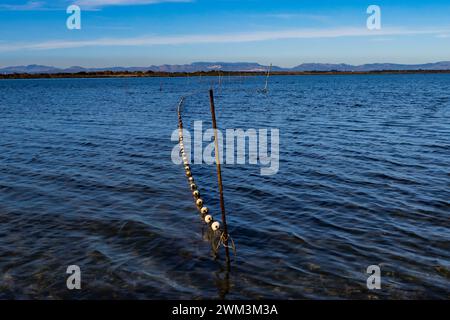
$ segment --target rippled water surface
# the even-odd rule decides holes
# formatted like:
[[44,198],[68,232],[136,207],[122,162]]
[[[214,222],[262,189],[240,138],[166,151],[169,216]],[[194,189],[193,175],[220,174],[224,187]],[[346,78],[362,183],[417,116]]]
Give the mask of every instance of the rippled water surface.
[[[373,75],[369,76],[272,76],[268,95],[255,91],[265,83],[262,77],[223,77],[221,91],[217,86],[218,78],[128,79],[0,80],[0,298],[38,298],[51,299],[124,298],[153,299],[265,298],[284,299],[313,298],[450,298],[450,75]],[[230,232],[237,245],[237,254],[228,273],[221,257],[214,260],[209,243],[202,238],[202,225],[181,167],[172,163],[171,154],[175,144],[169,137],[177,125],[176,105],[181,95],[188,95],[184,112],[185,127],[192,128],[194,120],[203,120],[205,129],[211,126],[207,88],[215,81],[218,124],[220,128],[278,128],[280,132],[280,170],[275,176],[260,176],[260,166],[248,165],[223,166],[224,192]],[[193,164],[193,172],[206,202],[216,216],[220,217],[215,166]],[[74,263],[82,269],[82,291],[69,291],[66,287],[66,267]],[[382,290],[371,291],[366,288],[366,267],[375,264],[381,266]]]

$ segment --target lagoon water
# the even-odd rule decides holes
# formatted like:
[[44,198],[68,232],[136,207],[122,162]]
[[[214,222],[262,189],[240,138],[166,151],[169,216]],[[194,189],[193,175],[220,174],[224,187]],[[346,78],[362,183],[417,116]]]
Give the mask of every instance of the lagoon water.
[[[217,78],[129,78],[105,79],[0,80],[0,298],[85,299],[125,298],[138,299],[242,299],[358,298],[367,299],[450,298],[450,75],[358,75],[354,76],[275,76],[270,78],[270,91],[266,96],[256,91],[265,84],[262,77],[224,77],[219,91]],[[171,152],[176,143],[169,138],[177,125],[176,105],[181,95],[188,95],[183,118],[188,130],[196,120],[203,120],[205,129],[210,126],[208,88],[212,81],[216,87],[216,107],[219,128],[278,128],[280,132],[280,170],[275,176],[260,176],[260,166],[246,165],[223,166],[224,188],[229,230],[237,246],[237,254],[228,273],[221,258],[214,260],[209,243],[202,238],[202,226],[181,167],[171,163]],[[193,164],[193,173],[207,204],[216,217],[220,217],[215,166]],[[82,272],[82,290],[69,291],[66,287],[66,270],[68,265],[79,265]],[[381,290],[367,290],[368,265],[379,265],[381,269]]]

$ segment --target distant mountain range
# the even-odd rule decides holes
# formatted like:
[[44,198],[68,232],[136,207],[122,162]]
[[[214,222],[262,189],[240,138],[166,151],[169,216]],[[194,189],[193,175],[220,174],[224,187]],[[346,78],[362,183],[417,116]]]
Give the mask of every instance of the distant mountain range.
[[[192,72],[218,70],[224,71],[251,72],[266,71],[268,67],[257,63],[252,63],[238,62],[234,63],[226,62],[195,62],[195,63],[179,65],[165,65],[142,67],[121,67],[99,68],[87,68],[76,66],[65,68],[59,68],[48,66],[39,65],[15,66],[0,68],[0,74],[29,73],[27,74],[49,73],[69,73],[110,71],[116,72],[127,71],[133,72],[138,71],[170,72]],[[406,64],[378,63],[358,65],[340,64],[308,63],[301,64],[292,68],[284,68],[276,66],[271,67],[273,71],[328,71],[361,72],[391,70],[450,70],[450,61],[442,61],[442,62],[419,64]]]

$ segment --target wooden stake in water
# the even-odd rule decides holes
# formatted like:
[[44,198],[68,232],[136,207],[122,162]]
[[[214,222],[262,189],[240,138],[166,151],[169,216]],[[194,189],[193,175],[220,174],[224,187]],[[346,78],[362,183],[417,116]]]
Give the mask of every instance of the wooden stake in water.
[[270,74],[272,68],[272,64],[270,64],[270,65],[267,72],[265,86],[263,90],[263,92],[267,93],[268,91],[268,82]]
[[212,118],[212,123],[214,132],[215,144],[215,154],[217,171],[219,191],[220,197],[220,203],[222,215],[222,222],[224,235],[223,239],[226,253],[227,261],[229,261],[228,233],[227,228],[226,216],[225,209],[223,192],[223,188],[221,172],[221,168],[219,150],[219,145],[217,129],[215,111],[214,96],[213,91],[211,88],[209,91],[210,99],[210,103]]

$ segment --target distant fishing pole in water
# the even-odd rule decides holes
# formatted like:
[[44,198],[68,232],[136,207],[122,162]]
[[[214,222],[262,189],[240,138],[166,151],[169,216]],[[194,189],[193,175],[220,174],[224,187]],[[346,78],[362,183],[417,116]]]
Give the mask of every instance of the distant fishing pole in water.
[[272,67],[272,62],[268,68],[266,77],[265,86],[262,90],[259,91],[262,93],[268,93],[269,89],[268,91],[268,82],[270,75],[270,74]]
[[221,173],[220,159],[218,143],[218,137],[215,113],[214,97],[212,88],[209,92],[210,98],[210,104],[214,134],[216,163],[219,189],[221,211],[222,213],[222,224],[218,221],[216,221],[201,197],[199,189],[194,179],[187,155],[186,155],[183,138],[183,123],[181,113],[181,109],[185,101],[185,97],[181,98],[177,108],[178,118],[179,142],[180,152],[186,175],[195,204],[200,213],[203,222],[209,227],[207,231],[207,236],[211,243],[214,254],[217,255],[220,245],[223,245],[225,249],[227,263],[230,263],[229,248],[229,240],[231,240],[233,252],[236,253],[234,243],[228,233],[225,209],[223,193],[223,187]]
[[218,84],[219,92],[223,91],[222,90],[222,75],[219,69],[218,74]]

